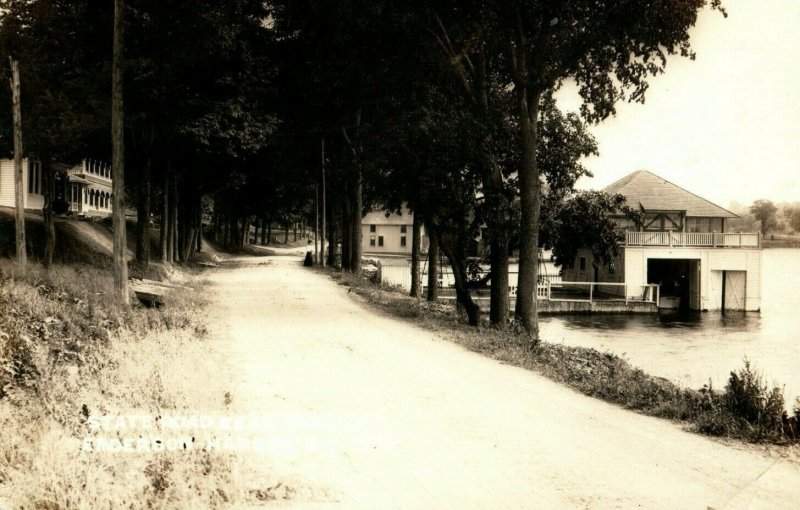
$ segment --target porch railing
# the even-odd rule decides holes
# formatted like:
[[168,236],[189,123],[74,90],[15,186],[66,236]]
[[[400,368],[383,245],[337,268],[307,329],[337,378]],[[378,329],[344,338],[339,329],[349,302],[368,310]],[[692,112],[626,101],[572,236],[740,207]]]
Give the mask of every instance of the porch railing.
[[630,232],[626,232],[625,242],[626,246],[658,246],[681,247],[723,247],[760,248],[760,235],[756,233],[694,233],[672,232]]

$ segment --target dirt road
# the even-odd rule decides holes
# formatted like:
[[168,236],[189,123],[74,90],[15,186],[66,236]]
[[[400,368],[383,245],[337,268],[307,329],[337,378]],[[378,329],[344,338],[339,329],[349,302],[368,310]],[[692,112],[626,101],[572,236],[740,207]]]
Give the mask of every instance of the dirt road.
[[292,508],[420,509],[477,508],[655,508],[675,509],[796,508],[800,503],[800,468],[797,463],[747,445],[725,444],[682,431],[678,425],[630,412],[576,393],[528,371],[504,365],[468,351],[409,324],[382,316],[361,304],[330,279],[300,266],[300,255],[249,259],[212,273],[218,325],[213,338],[229,357],[233,371],[219,375],[229,379],[238,412],[263,415],[268,451],[252,454],[252,479],[272,506]]

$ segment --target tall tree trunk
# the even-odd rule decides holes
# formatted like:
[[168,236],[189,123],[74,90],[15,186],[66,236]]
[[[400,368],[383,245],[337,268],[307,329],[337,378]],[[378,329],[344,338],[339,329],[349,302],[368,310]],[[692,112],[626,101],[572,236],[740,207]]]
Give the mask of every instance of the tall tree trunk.
[[516,317],[530,336],[533,343],[538,343],[538,321],[536,295],[538,272],[538,238],[540,207],[541,202],[539,176],[536,154],[537,150],[537,123],[540,97],[537,93],[529,97],[527,91],[523,89],[518,94],[518,112],[522,145],[522,156],[519,174],[521,205],[521,239],[517,296],[515,311]]
[[150,175],[151,157],[147,156],[141,169],[139,183],[137,207],[136,253],[137,261],[142,268],[147,268],[150,260],[150,208],[151,188]]
[[471,294],[467,286],[467,278],[464,253],[461,248],[462,240],[455,240],[448,238],[451,236],[441,236],[439,240],[440,247],[449,261],[454,277],[457,303],[461,305],[467,314],[468,322],[471,326],[478,326],[480,322],[480,311],[479,307],[472,299]]
[[[487,202],[493,204],[487,222],[490,235],[490,322],[502,329],[507,325],[509,313],[509,289],[508,278],[509,256],[509,226],[506,217],[510,215],[510,203],[504,192],[505,183],[502,171],[493,154],[493,142],[490,134],[481,141],[480,153],[482,157],[482,180]],[[475,80],[475,104],[479,117],[483,123],[490,124],[490,111],[485,54],[481,51],[477,54]]]
[[356,274],[360,274],[361,270],[362,250],[362,217],[363,201],[362,190],[363,186],[362,179],[362,174],[360,166],[357,161],[353,178],[352,198],[351,241],[351,257],[350,270]]
[[[18,62],[9,56],[12,74],[11,78],[13,127],[14,159],[15,205],[15,227],[16,257],[19,264],[23,266],[27,264],[25,233],[24,193],[25,193],[23,178],[23,155],[22,132],[21,103],[21,89]],[[29,181],[32,176],[28,175]]]
[[171,224],[169,232],[170,236],[169,247],[170,245],[170,262],[178,262],[178,235],[179,221],[178,217],[179,205],[178,187],[177,182],[178,178],[177,173],[173,170],[171,177],[170,214],[170,220]]
[[267,237],[266,244],[268,245],[272,243],[272,219],[268,219],[267,222]]
[[362,234],[361,230],[363,202],[363,178],[361,164],[361,148],[358,133],[361,123],[361,110],[357,110],[354,117],[356,137],[351,139],[344,124],[341,128],[344,139],[352,154],[352,166],[346,188],[350,193],[346,192],[350,198],[349,239],[350,243],[349,256],[349,270],[358,275],[361,271],[362,247]]
[[242,218],[242,232],[241,241],[242,239],[241,247],[246,247],[249,242],[250,238],[250,233],[251,219],[248,215]]
[[196,213],[196,228],[197,232],[196,243],[196,251],[199,253],[203,251],[203,225],[202,216],[203,218],[202,209],[202,197],[198,197]]
[[326,184],[325,165],[325,146],[324,139],[321,140],[321,182],[322,190],[321,188],[322,200],[321,204],[322,216],[321,247],[321,260],[320,260],[322,267],[326,267],[326,257],[325,253],[326,249],[325,243],[327,237],[326,233],[327,221]]
[[508,323],[509,317],[509,281],[508,277],[509,265],[509,236],[504,224],[491,233],[490,248],[490,320],[492,324],[504,329]]
[[296,221],[294,221],[293,224],[293,242],[297,242],[297,236],[298,226]]
[[289,234],[289,223],[287,220],[284,225],[284,245],[287,245],[289,241],[288,242]]
[[436,229],[431,222],[426,222],[426,231],[429,238],[428,266],[427,279],[427,287],[426,300],[432,302],[437,300],[438,296],[438,277],[440,257],[438,234]]
[[343,270],[350,270],[352,261],[351,254],[352,240],[351,242],[352,232],[352,228],[350,224],[352,219],[352,206],[350,197],[346,189],[345,192],[342,203],[342,216],[341,220],[342,230],[342,242],[341,265]]
[[327,260],[328,266],[335,267],[337,263],[336,257],[336,253],[339,240],[338,239],[338,231],[336,218],[339,214],[336,207],[332,207],[332,211],[328,218],[329,222],[329,239]]
[[228,249],[232,250],[241,245],[241,241],[239,238],[239,231],[240,233],[237,216],[231,215],[229,219],[228,225],[229,233],[229,242]]
[[177,212],[178,223],[176,231],[177,232],[176,245],[176,250],[175,259],[179,262],[185,262],[184,253],[187,235],[187,224],[186,220],[187,214],[186,196],[189,193],[183,192],[183,200],[180,201],[179,208]]
[[418,212],[414,212],[413,215],[412,238],[411,269],[411,283],[410,296],[417,298],[421,297],[420,270],[421,233],[421,220]]
[[43,210],[43,217],[45,229],[45,242],[43,263],[45,267],[50,267],[53,262],[56,238],[55,225],[55,213],[54,209],[56,189],[55,180],[55,170],[49,155],[43,154],[41,165],[44,189],[43,190],[44,201]]
[[164,171],[163,182],[163,186],[161,210],[159,244],[160,254],[160,260],[163,262],[169,262],[168,251],[168,234],[170,222],[170,215],[169,198],[170,192],[169,163]]
[[113,271],[115,292],[118,300],[125,304],[129,304],[125,208],[124,163],[124,140],[123,69],[124,33],[123,13],[125,6],[124,0],[115,0],[112,75],[112,169],[113,217],[112,221],[114,233],[113,252]]
[[[22,120],[21,115],[21,92],[19,66],[17,61],[9,57],[12,74],[11,78],[12,102],[14,157],[15,206],[15,229],[16,257],[19,264],[25,266],[27,262],[25,227],[24,197],[25,189],[23,170]],[[32,179],[29,174],[28,179]]]

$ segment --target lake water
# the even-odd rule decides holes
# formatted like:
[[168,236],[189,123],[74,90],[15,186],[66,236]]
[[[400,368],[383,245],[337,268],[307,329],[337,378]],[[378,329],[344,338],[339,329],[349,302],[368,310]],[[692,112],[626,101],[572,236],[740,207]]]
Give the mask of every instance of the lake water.
[[762,253],[762,297],[760,313],[695,313],[691,315],[596,315],[539,317],[542,339],[555,343],[589,347],[619,355],[651,374],[667,378],[687,387],[698,388],[711,381],[716,389],[724,388],[731,371],[743,367],[745,357],[762,373],[768,383],[785,387],[786,405],[791,408],[795,398],[800,395],[800,249],[765,249]]

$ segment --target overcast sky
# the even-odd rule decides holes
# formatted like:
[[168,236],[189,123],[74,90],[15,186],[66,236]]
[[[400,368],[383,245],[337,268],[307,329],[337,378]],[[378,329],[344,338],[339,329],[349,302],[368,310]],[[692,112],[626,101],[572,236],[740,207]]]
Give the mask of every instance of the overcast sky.
[[[732,200],[748,203],[761,197],[777,201],[800,201],[800,0],[723,0],[729,15],[727,19],[715,11],[703,11],[692,32],[691,43],[697,54],[695,61],[675,57],[668,62],[666,73],[651,80],[645,104],[619,103],[616,116],[590,129],[599,143],[600,156],[587,159],[586,164],[595,178],[580,180],[578,188],[600,188],[635,170],[646,169],[726,207]],[[569,86],[559,97],[562,107],[575,110],[577,97]]]

